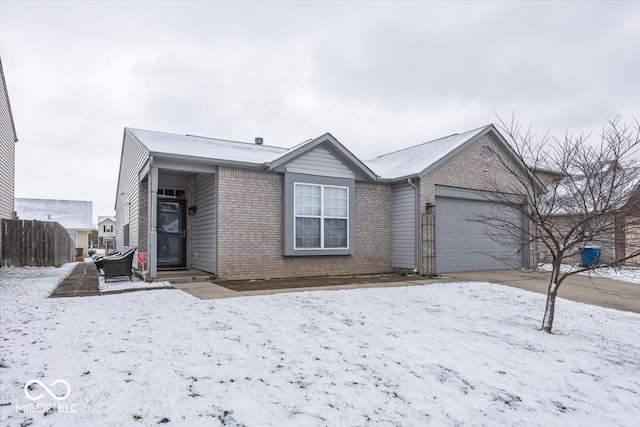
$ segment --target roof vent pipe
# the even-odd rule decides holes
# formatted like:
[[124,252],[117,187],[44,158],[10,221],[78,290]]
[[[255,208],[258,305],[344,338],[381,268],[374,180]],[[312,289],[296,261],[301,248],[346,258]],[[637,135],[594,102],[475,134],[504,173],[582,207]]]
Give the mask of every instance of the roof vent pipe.
[[258,145],[263,145],[263,138],[261,137],[255,137],[255,144]]

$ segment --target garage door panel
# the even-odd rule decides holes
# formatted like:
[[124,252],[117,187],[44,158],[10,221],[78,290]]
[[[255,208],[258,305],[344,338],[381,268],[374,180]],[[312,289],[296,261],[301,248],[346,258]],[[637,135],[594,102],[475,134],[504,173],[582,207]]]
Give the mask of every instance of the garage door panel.
[[480,215],[498,215],[512,222],[515,227],[520,227],[521,221],[519,213],[507,210],[503,207],[487,201],[442,197],[436,197],[436,271],[440,273],[462,271],[509,269],[522,266],[522,257],[518,250],[514,250],[511,246],[500,243],[492,239],[489,235],[496,230],[487,225],[474,221]]

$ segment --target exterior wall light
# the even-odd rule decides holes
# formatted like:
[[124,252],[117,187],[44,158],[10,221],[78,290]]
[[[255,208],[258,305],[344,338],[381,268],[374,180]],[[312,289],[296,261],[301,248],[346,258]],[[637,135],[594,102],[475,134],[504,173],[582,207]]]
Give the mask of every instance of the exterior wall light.
[[194,216],[196,214],[197,208],[195,205],[188,207],[188,213],[190,216]]
[[436,205],[432,203],[426,203],[426,212],[429,214],[435,214],[436,209]]

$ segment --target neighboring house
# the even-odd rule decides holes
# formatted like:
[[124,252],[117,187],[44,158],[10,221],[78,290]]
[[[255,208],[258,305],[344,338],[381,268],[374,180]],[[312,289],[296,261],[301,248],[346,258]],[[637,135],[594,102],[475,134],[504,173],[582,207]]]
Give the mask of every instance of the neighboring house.
[[[584,220],[585,204],[585,196],[587,206],[606,204],[606,210],[612,212],[599,215],[601,219],[597,226],[600,231],[593,239],[589,241],[587,246],[598,246],[601,250],[600,260],[605,263],[621,260],[640,250],[640,172],[637,168],[622,170],[617,162],[609,162],[592,178],[593,184],[582,175],[566,174],[540,169],[533,169],[534,174],[550,189],[551,196],[556,198],[554,213],[552,217],[552,221],[559,231],[565,232]],[[568,261],[576,263],[580,262],[580,252],[578,248]],[[541,261],[551,262],[551,255],[541,250]],[[625,264],[640,264],[640,256],[626,260]],[[594,200],[589,200],[589,195],[593,195]],[[617,185],[606,180],[617,181]],[[616,189],[609,191],[608,186]]]
[[[640,171],[636,169],[635,174],[639,177],[635,187],[631,192],[626,202],[618,212],[616,216],[616,226],[615,251],[617,259],[628,257],[640,250]],[[627,260],[624,264],[631,265],[640,265],[640,256],[636,256]]]
[[116,232],[116,226],[115,217],[105,216],[98,216],[98,248],[103,249],[105,248],[105,244],[108,243],[110,248],[114,248],[113,243],[115,242]]
[[0,61],[0,219],[12,219],[14,215],[15,162],[15,145],[18,140],[10,104],[4,73],[1,60]]
[[[530,173],[494,126],[490,125],[391,153],[366,162],[359,159],[328,133],[288,149],[263,145],[260,137],[255,144],[126,128],[124,132],[116,199],[116,236],[118,248],[136,247],[148,253],[149,277],[156,278],[158,270],[191,268],[217,274],[221,279],[341,275],[397,271],[430,274],[470,270],[504,269],[529,266],[535,255],[530,250],[517,251],[501,246],[488,237],[482,224],[466,221],[475,213],[492,211],[498,206],[489,199],[497,181],[512,193],[515,181],[496,157],[496,152],[524,174]],[[517,214],[510,214],[518,227],[524,222]]]
[[[14,215],[15,172],[16,142],[18,142],[18,137],[16,133],[16,127],[13,121],[13,115],[11,112],[11,104],[9,101],[9,94],[4,77],[4,71],[2,67],[2,61],[0,58],[0,220],[5,219],[12,219]],[[0,232],[0,253],[2,249],[2,232]]]
[[538,168],[531,168],[532,171],[544,186],[547,186],[553,183],[566,177],[566,174],[546,169]]
[[82,249],[81,254],[87,256],[89,248],[89,234],[93,228],[92,217],[93,219],[92,206],[92,201],[57,200],[49,199],[15,198],[15,208],[18,218],[22,220],[29,220],[50,221],[57,222],[65,228],[74,242],[77,249]]
[[[0,219],[12,219],[14,216],[14,199],[15,177],[15,145],[18,140],[12,114],[6,83],[1,60],[0,61]],[[2,233],[0,233],[0,248],[2,248]]]

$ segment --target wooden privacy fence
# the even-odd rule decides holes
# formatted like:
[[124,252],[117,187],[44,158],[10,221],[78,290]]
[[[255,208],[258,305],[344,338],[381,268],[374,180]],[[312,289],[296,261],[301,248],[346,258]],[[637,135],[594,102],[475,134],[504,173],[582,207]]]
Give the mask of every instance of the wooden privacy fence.
[[64,264],[75,260],[75,245],[68,232],[57,222],[47,222],[32,220],[14,220],[2,219],[0,233],[0,267],[9,265],[18,267],[27,266],[41,267],[50,266],[58,267]]

